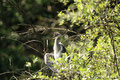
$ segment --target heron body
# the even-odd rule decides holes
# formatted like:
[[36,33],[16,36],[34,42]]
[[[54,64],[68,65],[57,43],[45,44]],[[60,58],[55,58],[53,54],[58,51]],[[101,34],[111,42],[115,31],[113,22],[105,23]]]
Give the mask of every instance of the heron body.
[[[55,60],[61,57],[62,55],[62,53],[66,52],[66,50],[62,43],[60,42],[59,41],[59,37],[60,37],[58,33],[56,37],[55,37],[53,49],[54,53],[55,54],[51,53],[46,53],[44,57],[45,64],[54,72],[55,72],[58,70],[54,69],[53,65],[52,67],[53,62],[51,62],[50,58],[53,58]],[[55,62],[56,64],[58,63],[56,62]]]

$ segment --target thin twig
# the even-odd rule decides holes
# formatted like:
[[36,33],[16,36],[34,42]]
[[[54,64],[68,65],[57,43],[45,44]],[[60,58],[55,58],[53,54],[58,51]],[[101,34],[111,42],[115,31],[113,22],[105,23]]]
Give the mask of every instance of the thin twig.
[[23,71],[26,73],[30,75],[31,76],[33,76],[30,72],[26,71]]
[[10,79],[11,80],[15,80],[13,79],[18,80],[16,76],[14,74]]
[[0,76],[3,75],[12,73],[14,73],[9,71],[7,72],[0,73]]
[[24,15],[26,15],[24,10],[21,8],[20,7],[17,3],[14,2],[16,1],[11,0],[7,0],[7,2],[11,5],[17,10],[18,10],[18,11],[22,16],[27,17]]
[[37,40],[32,40],[28,41],[22,44],[27,44],[32,42],[36,42],[43,43],[41,41]]
[[34,74],[32,75],[36,74],[46,68],[49,68],[46,66],[37,71],[31,74]]
[[3,38],[7,39],[19,42],[20,43],[24,46],[26,46],[30,48],[39,53],[40,53],[40,51],[36,49],[31,46],[24,43],[18,40],[5,37],[3,37],[0,39],[5,39]]

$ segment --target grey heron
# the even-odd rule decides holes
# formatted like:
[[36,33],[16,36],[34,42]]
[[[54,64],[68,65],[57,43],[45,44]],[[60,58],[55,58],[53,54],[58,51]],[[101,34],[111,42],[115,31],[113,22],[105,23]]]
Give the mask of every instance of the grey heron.
[[60,33],[56,32],[55,34],[54,32],[55,41],[54,39],[54,44],[53,48],[54,54],[52,53],[46,53],[44,56],[44,61],[47,66],[54,72],[58,72],[57,69],[54,69],[53,65],[55,63],[51,62],[50,58],[51,58],[55,60],[61,57],[63,52],[64,54],[66,51],[66,50],[62,43],[58,41],[60,40],[59,39],[61,35]]
[[54,50],[54,58],[56,59],[62,56],[63,55],[61,54],[66,52],[66,50],[62,43],[58,41],[60,40],[59,39],[61,35],[61,34],[57,32],[55,33],[54,34],[55,38],[53,50]]

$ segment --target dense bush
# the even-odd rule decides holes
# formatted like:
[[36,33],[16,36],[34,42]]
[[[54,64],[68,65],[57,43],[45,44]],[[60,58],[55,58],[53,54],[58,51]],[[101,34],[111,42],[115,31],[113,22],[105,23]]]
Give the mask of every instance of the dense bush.
[[[18,10],[18,11],[13,10],[10,5],[10,0],[7,0],[4,4],[0,5],[0,9],[4,10],[3,11],[2,16],[0,22],[1,29],[0,30],[0,41],[1,45],[0,54],[0,63],[1,61],[0,67],[1,73],[8,71],[8,72],[13,71],[11,75],[1,76],[6,80],[10,77],[6,78],[4,77],[9,76],[15,79],[17,78],[21,80],[32,79],[37,78],[41,79],[56,80],[60,79],[61,80],[88,80],[105,79],[105,80],[109,79],[111,80],[116,79],[120,79],[119,75],[120,75],[119,69],[120,67],[120,12],[120,1],[116,0],[70,0],[72,1],[66,0],[61,0],[53,2],[45,0],[26,1],[24,0],[21,1],[12,2],[12,6]],[[42,62],[43,64],[43,58],[44,52],[42,52],[45,47],[44,44],[42,44],[44,40],[49,40],[49,39],[54,31],[58,31],[64,34],[67,41],[64,43],[68,45],[66,46],[68,54],[65,53],[63,57],[58,59],[58,61],[59,65],[55,64],[53,66],[59,70],[59,73],[53,73],[48,69],[43,67]],[[38,57],[33,56],[28,58],[29,57],[24,57],[23,54],[25,53],[26,49],[20,41],[26,42],[32,39],[36,39],[41,42],[40,43],[41,46],[37,45],[34,43],[28,45],[33,47],[28,50],[30,52],[27,53],[35,53],[30,51],[29,50],[34,48],[35,46],[35,49],[39,49],[37,54],[41,57],[40,58],[39,60]],[[27,34],[20,36],[18,31],[22,32],[26,32]],[[28,32],[31,28],[29,24],[33,25],[33,32]],[[70,55],[71,59],[68,64],[66,58]],[[56,14],[57,10],[61,10],[58,13],[57,22],[56,19]],[[19,71],[21,72],[14,71],[18,69],[22,69],[26,70],[22,72],[21,70]],[[28,24],[26,25],[22,25],[22,29],[21,26],[16,26],[19,24]],[[24,15],[24,11],[22,11],[23,6],[24,8],[26,13]],[[44,30],[45,31],[39,31],[43,26]],[[37,68],[41,68],[40,71],[36,72]],[[17,2],[19,2],[19,6],[15,5],[15,2],[17,5]],[[55,11],[54,11],[56,7],[60,8]],[[40,11],[36,9],[40,6]],[[39,24],[41,26],[38,26],[32,24]],[[53,42],[51,42],[50,45],[53,45]],[[53,6],[52,7],[53,4],[58,4]],[[63,6],[61,6],[57,5],[59,4]],[[52,23],[51,21],[56,21]],[[42,23],[40,22],[38,21],[42,21]],[[45,35],[49,34],[49,36]],[[38,53],[41,52],[40,55]],[[37,66],[41,65],[41,67]],[[63,3],[64,5],[60,4]],[[5,1],[0,1],[3,2]],[[19,8],[22,7],[21,9]],[[52,8],[53,10],[50,9]],[[9,10],[9,15],[8,13]],[[47,50],[50,51],[52,50]]]
[[[120,75],[119,69],[120,67],[119,68],[120,46],[120,34],[119,36],[120,30],[120,16],[119,12],[120,10],[120,6],[119,1],[115,0],[75,0],[71,1],[67,0],[59,0],[62,2],[67,6],[67,9],[61,11],[58,15],[59,19],[57,20],[61,23],[58,25],[63,25],[68,26],[70,30],[74,30],[76,34],[76,35],[73,36],[79,37],[79,40],[78,40],[74,43],[71,42],[67,48],[68,53],[69,51],[70,56],[72,56],[71,63],[66,63],[64,59],[65,58],[60,59],[60,63],[63,63],[60,65],[54,65],[54,67],[61,68],[59,73],[57,73],[53,76],[48,78],[48,76],[44,77],[49,79],[53,78],[58,79],[78,80],[82,79],[85,80],[104,79],[120,79],[119,75]],[[83,30],[85,30],[84,34],[81,34],[82,29]],[[78,27],[77,30],[75,30],[73,29],[77,26]],[[39,77],[42,75],[41,73],[38,77]],[[74,44],[74,48],[73,46]]]

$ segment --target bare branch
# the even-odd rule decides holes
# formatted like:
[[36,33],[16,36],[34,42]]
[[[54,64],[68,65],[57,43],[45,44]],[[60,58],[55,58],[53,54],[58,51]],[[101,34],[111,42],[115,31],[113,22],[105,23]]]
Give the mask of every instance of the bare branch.
[[[34,26],[34,30],[33,28],[28,29],[28,31],[26,32],[19,33],[19,35],[22,35],[30,33],[38,32],[43,31],[43,32],[47,30],[58,30],[62,31],[71,32],[76,34],[76,32],[68,29],[62,28],[54,28],[44,27],[39,25],[32,25],[33,26]],[[31,26],[31,24],[19,24],[19,26],[22,25],[31,27]]]
[[109,36],[111,40],[111,44],[113,49],[113,58],[114,70],[115,73],[115,66],[116,66],[118,73],[120,76],[118,65],[117,57],[115,48],[113,35],[112,31],[109,27]]

